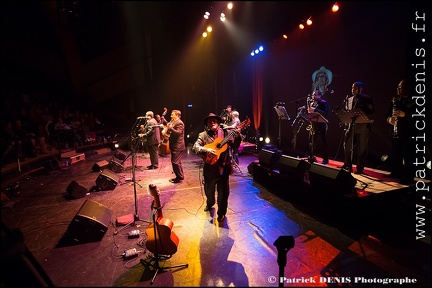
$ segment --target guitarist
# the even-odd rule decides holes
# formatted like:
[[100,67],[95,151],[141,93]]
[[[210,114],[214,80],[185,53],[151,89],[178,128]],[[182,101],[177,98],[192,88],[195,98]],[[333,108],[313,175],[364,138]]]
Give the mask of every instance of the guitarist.
[[[235,129],[239,126],[241,122],[239,118],[239,112],[235,110],[231,112],[231,121],[229,121],[224,127],[223,125],[223,129],[227,129],[228,131],[229,132]],[[241,138],[242,139],[240,134],[236,134],[234,138],[234,141],[232,146],[231,147],[232,152],[232,156],[237,165],[239,165],[239,160],[238,156],[239,152],[238,153],[241,142]]]
[[[217,220],[220,223],[224,221],[228,205],[228,199],[230,191],[229,186],[229,177],[232,172],[232,167],[229,149],[225,149],[220,155],[216,163],[212,165],[205,161],[203,169],[204,185],[204,189],[207,200],[204,211],[210,211],[216,203],[215,194],[217,188],[217,202],[218,206],[217,215],[218,215]],[[198,137],[193,146],[193,151],[198,155],[205,157],[213,157],[217,155],[217,150],[208,146],[218,138],[223,138],[229,134],[220,127],[222,121],[221,117],[211,112],[203,121],[206,128],[203,132],[199,133]],[[230,145],[234,144],[232,139],[224,145]]]
[[166,126],[166,131],[165,135],[169,136],[169,149],[171,152],[171,162],[173,171],[176,177],[169,180],[172,183],[178,183],[184,180],[184,174],[181,162],[184,150],[186,149],[185,145],[184,134],[184,124],[181,118],[181,110],[172,110],[170,118],[170,122]]

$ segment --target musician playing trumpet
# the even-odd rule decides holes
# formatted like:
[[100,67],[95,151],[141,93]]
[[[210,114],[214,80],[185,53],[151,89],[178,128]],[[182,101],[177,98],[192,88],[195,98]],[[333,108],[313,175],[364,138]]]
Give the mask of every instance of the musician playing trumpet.
[[[307,128],[311,133],[310,137],[314,137],[313,141],[309,141],[316,147],[311,147],[312,151],[315,151],[317,147],[317,143],[316,140],[318,140],[321,145],[320,153],[322,157],[322,164],[328,164],[327,138],[327,134],[328,124],[325,122],[311,122],[309,127]],[[322,98],[322,92],[319,90],[317,88],[307,100],[307,113],[318,113],[322,116],[326,118],[328,114],[329,108],[329,103]]]
[[415,144],[411,136],[415,126],[412,121],[412,114],[415,113],[413,100],[409,96],[409,86],[408,82],[405,78],[398,83],[396,96],[393,97],[388,109],[387,116],[387,123],[391,125],[392,143],[392,147],[390,155],[391,170],[391,174],[384,176],[399,179],[401,184],[410,184],[414,182],[415,169],[413,165],[415,154],[413,156]]

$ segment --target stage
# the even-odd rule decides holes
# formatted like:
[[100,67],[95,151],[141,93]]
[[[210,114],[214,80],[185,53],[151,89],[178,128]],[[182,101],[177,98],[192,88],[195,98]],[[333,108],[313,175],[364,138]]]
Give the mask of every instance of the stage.
[[[155,184],[160,191],[160,200],[164,217],[172,221],[171,231],[179,238],[174,255],[159,262],[163,267],[187,264],[187,267],[159,271],[154,280],[154,286],[197,287],[233,286],[278,287],[278,249],[274,244],[279,237],[292,237],[294,245],[286,250],[287,263],[283,270],[284,277],[298,282],[283,284],[287,287],[334,286],[326,281],[337,277],[351,280],[341,286],[365,286],[354,282],[355,276],[370,279],[405,278],[416,279],[417,283],[410,286],[423,287],[430,283],[430,230],[421,236],[413,219],[424,216],[415,212],[416,204],[423,204],[412,193],[412,186],[402,185],[380,175],[388,172],[365,168],[366,175],[347,174],[336,168],[339,163],[331,160],[327,167],[309,167],[300,159],[284,159],[281,171],[263,167],[263,153],[244,149],[240,155],[240,165],[230,178],[229,208],[224,222],[218,223],[216,219],[217,205],[209,212],[204,212],[205,200],[202,182],[202,160],[188,148],[184,155],[183,164],[186,176],[183,182],[175,184],[169,182],[173,175],[169,156],[160,158],[158,170],[146,170],[150,160],[145,153],[136,153],[136,166],[132,167],[132,158],[126,150],[126,159],[120,160],[123,171],[116,173],[106,169],[116,152],[98,147],[84,152],[86,158],[67,166],[35,169],[16,177],[10,184],[19,184],[17,189],[7,191],[8,205],[2,205],[2,221],[11,231],[1,234],[5,238],[22,233],[22,239],[11,243],[2,241],[10,246],[6,251],[16,251],[4,259],[2,281],[12,284],[36,285],[36,278],[22,276],[37,271],[47,275],[55,286],[81,287],[86,286],[149,286],[156,272],[150,264],[153,254],[147,247],[155,197],[149,191],[150,185]],[[34,258],[39,269],[23,269],[20,261],[30,254]],[[118,226],[118,221],[132,216],[134,220],[131,226]],[[29,253],[23,254],[14,246],[27,247]],[[367,187],[362,190],[357,180],[367,183]],[[300,279],[312,279],[315,283],[305,282]],[[133,256],[125,259],[126,250]],[[138,231],[137,237],[129,235],[134,231]],[[340,185],[343,189],[328,189]]]

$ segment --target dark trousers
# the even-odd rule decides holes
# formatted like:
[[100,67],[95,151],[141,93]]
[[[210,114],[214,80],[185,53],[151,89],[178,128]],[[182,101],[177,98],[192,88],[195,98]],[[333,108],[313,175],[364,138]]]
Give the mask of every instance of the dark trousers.
[[[369,133],[370,131],[368,127],[363,124],[356,124],[345,134],[344,149],[344,164],[350,167],[352,166],[351,149],[353,149],[353,159],[355,154],[357,157],[356,165],[357,167],[357,171],[363,171],[366,164]],[[352,133],[354,133],[354,138],[352,134]]]
[[209,165],[205,164],[203,172],[204,178],[204,186],[205,194],[207,198],[207,206],[212,207],[216,202],[216,197],[215,195],[217,190],[217,200],[218,208],[217,215],[219,216],[226,215],[227,211],[228,204],[229,190],[229,178],[230,170],[225,168],[221,171],[220,165]]
[[181,161],[182,159],[183,151],[175,151],[171,150],[171,159],[172,167],[174,174],[175,174],[177,179],[179,179],[183,180],[184,178],[184,174]]
[[315,137],[313,139],[314,145],[313,150],[313,154],[316,155],[320,154],[324,160],[328,160],[327,139],[327,125],[324,123],[318,123],[314,125],[314,135],[311,137]]
[[158,152],[158,144],[154,145],[147,146],[149,155],[150,157],[151,165],[158,167],[158,157],[159,159]]

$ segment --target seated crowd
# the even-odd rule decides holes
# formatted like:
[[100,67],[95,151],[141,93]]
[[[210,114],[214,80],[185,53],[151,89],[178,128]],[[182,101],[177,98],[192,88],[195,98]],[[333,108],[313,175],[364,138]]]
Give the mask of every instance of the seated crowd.
[[53,103],[42,104],[33,99],[29,99],[29,95],[23,95],[17,103],[10,104],[2,120],[1,153],[1,165],[19,160],[24,162],[26,158],[33,158],[40,154],[46,154],[49,149],[61,149],[74,148],[93,143],[102,142],[106,139],[105,137],[104,126],[94,114],[90,111],[83,113],[79,109],[75,108],[73,113],[70,112],[70,108],[67,104],[61,107],[54,107]]

